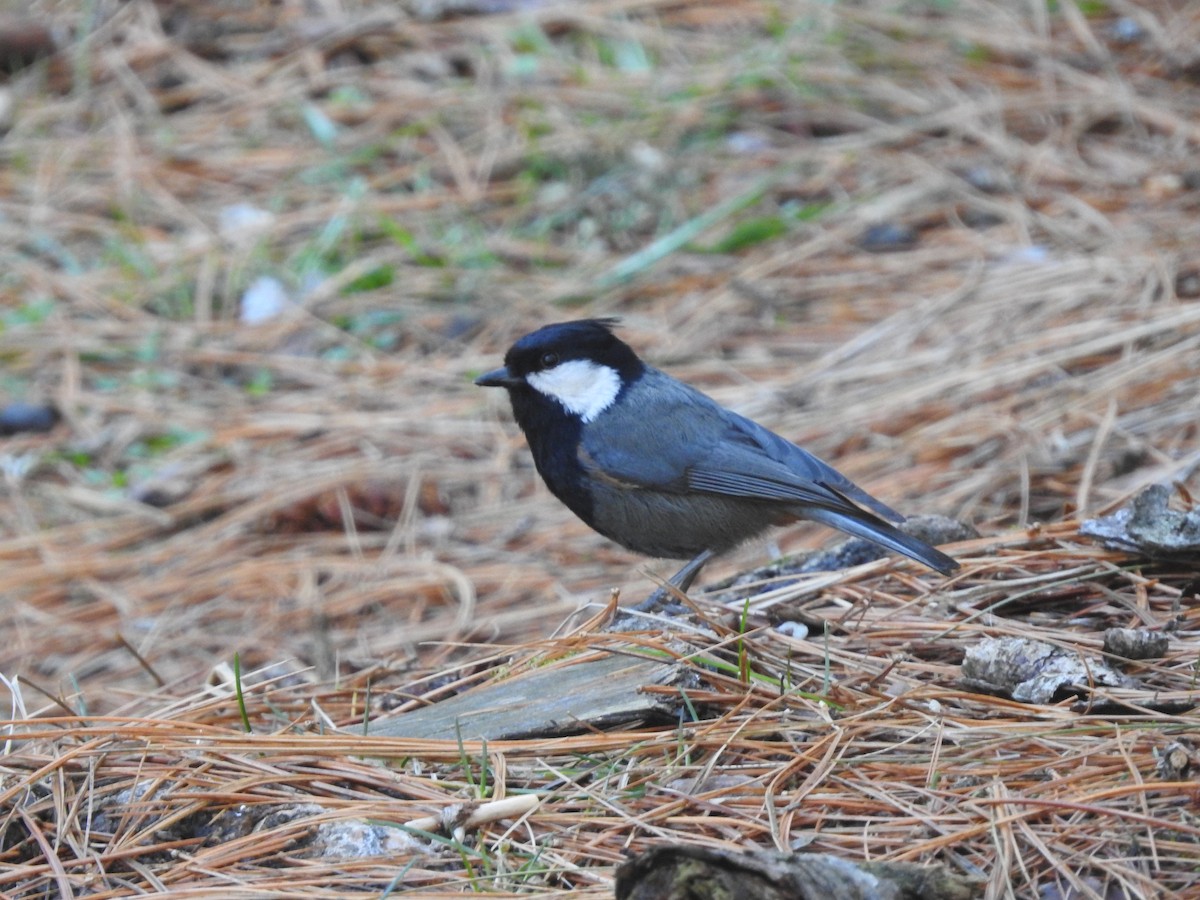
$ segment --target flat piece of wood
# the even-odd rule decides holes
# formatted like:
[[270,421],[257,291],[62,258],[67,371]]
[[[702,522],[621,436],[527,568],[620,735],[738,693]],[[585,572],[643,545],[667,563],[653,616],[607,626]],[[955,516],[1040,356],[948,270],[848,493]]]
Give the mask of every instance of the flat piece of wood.
[[688,666],[626,654],[615,654],[528,671],[502,681],[488,683],[437,703],[370,724],[370,735],[377,736],[435,739],[492,740],[561,736],[591,729],[603,729],[673,714],[678,702],[675,696],[643,691],[646,686],[677,685],[694,678]]

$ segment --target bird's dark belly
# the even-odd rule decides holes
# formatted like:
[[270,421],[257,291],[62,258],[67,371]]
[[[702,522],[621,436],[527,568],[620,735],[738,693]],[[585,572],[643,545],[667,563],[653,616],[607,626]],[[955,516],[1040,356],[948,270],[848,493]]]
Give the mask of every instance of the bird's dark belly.
[[679,494],[592,484],[592,527],[605,536],[631,550],[650,556],[673,558],[690,558],[705,550],[720,553],[730,549],[773,525],[790,518],[778,504],[709,494]]

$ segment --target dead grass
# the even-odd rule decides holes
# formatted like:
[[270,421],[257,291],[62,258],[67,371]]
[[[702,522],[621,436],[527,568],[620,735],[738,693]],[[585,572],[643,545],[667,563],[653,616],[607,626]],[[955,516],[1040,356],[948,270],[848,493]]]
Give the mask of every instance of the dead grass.
[[[987,896],[1190,896],[1196,889],[1195,764],[1167,778],[1160,759],[1195,727],[1196,622],[1185,565],[1144,567],[1075,540],[1075,519],[1113,506],[1153,481],[1195,485],[1200,455],[1200,211],[1194,10],[1158,4],[1033,9],[979,2],[927,7],[603,1],[444,19],[392,4],[128,3],[34,9],[61,31],[61,52],[11,81],[17,112],[0,148],[0,338],[6,397],[54,401],[66,419],[52,434],[4,438],[0,534],[0,673],[20,680],[0,775],[0,890],[10,896],[342,896],[351,891],[607,894],[623,854],[659,840],[824,849],[847,857],[936,861],[989,878]],[[548,741],[452,745],[335,733],[446,685],[613,639],[580,628],[580,605],[652,587],[645,567],[574,521],[539,485],[502,401],[469,383],[523,331],[573,314],[621,314],[627,337],[651,359],[822,455],[899,509],[969,519],[986,537],[954,548],[965,572],[945,583],[891,560],[811,582],[763,587],[744,647],[758,677],[748,682],[706,669],[688,722]],[[961,688],[961,655],[983,636],[1026,635],[1097,654],[1104,627],[1135,624],[1171,634],[1170,653],[1133,671],[1138,687],[1095,691],[1090,706],[1016,704]],[[320,822],[413,821],[472,799],[537,792],[540,808],[427,850],[396,844],[356,859],[316,842]],[[258,275],[280,278],[297,308],[256,328],[238,323],[238,298]],[[905,253],[864,253],[857,241],[877,221],[912,227],[920,242]],[[253,733],[243,734],[226,669],[235,655],[261,678],[246,690]],[[793,642],[767,626],[788,617],[829,624],[829,636]],[[815,527],[773,535],[788,552],[829,538]],[[713,580],[767,555],[755,545],[713,569]],[[268,213],[235,231],[229,209],[243,202]],[[726,203],[729,211],[692,235],[687,226]],[[736,617],[707,599],[718,630]]]

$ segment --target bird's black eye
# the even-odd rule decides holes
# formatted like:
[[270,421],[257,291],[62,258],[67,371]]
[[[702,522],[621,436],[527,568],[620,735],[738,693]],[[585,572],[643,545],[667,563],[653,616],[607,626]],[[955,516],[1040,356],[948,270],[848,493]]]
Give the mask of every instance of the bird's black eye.
[[551,351],[543,354],[540,359],[540,364],[542,368],[547,369],[554,367],[561,361],[558,353]]

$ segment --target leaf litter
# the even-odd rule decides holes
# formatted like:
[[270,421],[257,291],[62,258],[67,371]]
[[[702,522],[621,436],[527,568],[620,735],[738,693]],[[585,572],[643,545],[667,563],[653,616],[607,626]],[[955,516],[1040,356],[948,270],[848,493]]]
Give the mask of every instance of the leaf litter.
[[[1188,897],[1197,890],[1195,558],[1152,559],[1081,537],[1079,520],[1111,515],[1152,484],[1175,492],[1169,511],[1186,517],[1200,459],[1200,321],[1196,157],[1195,10],[1154,3],[1100,10],[975,2],[899,12],[885,5],[603,2],[511,8],[152,3],[33,8],[42,59],[7,84],[0,333],[7,400],[58,411],[50,430],[4,437],[0,587],[10,708],[0,765],[0,890],[9,896],[341,896],[353,892],[609,895],[626,854],[674,842],[714,850],[807,850],[853,860],[939,864],[982,884],[984,897]],[[827,458],[896,508],[966,520],[983,535],[950,545],[964,570],[947,581],[890,558],[827,573],[764,574],[750,596],[699,587],[683,660],[699,687],[675,690],[676,717],[527,741],[423,740],[372,736],[374,720],[618,644],[603,628],[610,588],[635,601],[654,587],[660,564],[634,560],[575,522],[541,487],[504,406],[469,383],[517,336],[553,318],[620,314],[626,337],[650,359]],[[1035,641],[1083,663],[1068,685],[1024,702],[965,684],[961,664],[988,641]],[[287,314],[239,322],[241,297],[258,278],[272,278],[292,301]],[[1109,629],[1150,633],[1161,656],[1113,657]],[[652,621],[627,640],[679,660],[678,637]],[[772,534],[781,552],[809,551],[829,535],[802,527]],[[713,584],[771,555],[758,543],[713,567]],[[871,230],[906,238],[882,254],[859,246]],[[1122,679],[1089,678],[1089,660],[1104,660]]]

